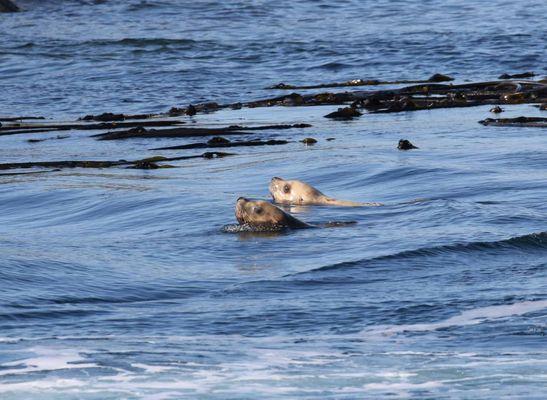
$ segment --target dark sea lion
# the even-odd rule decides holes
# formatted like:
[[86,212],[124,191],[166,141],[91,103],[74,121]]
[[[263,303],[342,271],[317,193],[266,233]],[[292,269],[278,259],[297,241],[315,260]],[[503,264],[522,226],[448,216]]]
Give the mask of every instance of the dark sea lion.
[[223,232],[230,233],[257,234],[263,234],[270,235],[293,229],[345,227],[354,225],[357,221],[332,221],[312,225],[301,221],[272,204],[268,202],[259,200],[254,201],[241,197],[236,201],[235,214],[238,224],[225,225],[222,229]]
[[242,225],[250,227],[258,230],[271,231],[287,229],[292,229],[309,228],[313,226],[303,222],[285,212],[276,206],[268,202],[259,200],[254,201],[241,197],[236,201],[235,215],[238,222]]
[[271,194],[275,203],[299,205],[322,205],[345,206],[378,206],[383,205],[380,203],[367,203],[339,200],[329,197],[310,185],[304,182],[296,180],[292,180],[288,181],[278,177],[273,177],[268,188]]
[[418,147],[412,144],[409,140],[404,139],[400,139],[398,143],[398,147],[396,147],[400,150],[405,150],[418,149]]
[[504,111],[500,106],[496,106],[492,108],[491,107],[490,112],[495,113],[500,113]]

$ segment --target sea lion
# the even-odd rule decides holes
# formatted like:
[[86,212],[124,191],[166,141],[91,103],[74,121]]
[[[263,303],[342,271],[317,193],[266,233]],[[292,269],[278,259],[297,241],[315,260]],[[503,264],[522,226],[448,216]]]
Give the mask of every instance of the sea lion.
[[400,139],[398,143],[398,147],[396,147],[400,150],[405,150],[418,149],[418,147],[414,145],[408,140],[404,139]]
[[498,105],[490,109],[490,112],[495,113],[500,113],[504,111],[504,109],[503,109]]
[[235,212],[235,216],[240,225],[234,226],[228,226],[224,227],[224,231],[234,231],[243,232],[247,231],[258,232],[273,232],[288,229],[312,228],[313,226],[302,221],[285,212],[276,206],[268,202],[260,200],[250,200],[241,196],[236,203]]
[[20,11],[19,7],[11,1],[9,0],[0,0],[0,12],[16,12]]
[[273,177],[270,183],[269,188],[270,194],[272,195],[274,202],[284,204],[307,205],[322,205],[345,206],[379,206],[383,204],[379,203],[367,203],[339,200],[329,197],[310,185],[301,181],[295,180],[288,181],[278,177]]
[[282,210],[276,206],[266,201],[258,200],[251,200],[241,197],[236,201],[235,214],[236,218],[239,224],[231,224],[223,226],[222,231],[228,233],[245,233],[274,234],[292,229],[313,228],[326,228],[351,226],[357,223],[356,221],[331,221],[324,223],[314,224],[310,224],[303,222]]

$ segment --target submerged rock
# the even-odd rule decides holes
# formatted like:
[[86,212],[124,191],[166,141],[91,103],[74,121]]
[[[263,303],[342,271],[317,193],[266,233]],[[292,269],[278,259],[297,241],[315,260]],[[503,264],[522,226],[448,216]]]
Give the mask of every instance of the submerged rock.
[[390,112],[411,111],[418,109],[418,107],[411,97],[407,97],[405,96],[393,102],[387,111]]
[[128,130],[129,133],[138,134],[142,134],[147,132],[147,130],[142,126],[138,126],[134,128]]
[[297,93],[291,93],[290,95],[286,96],[284,100],[282,102],[283,105],[292,106],[298,106],[304,104],[304,100],[303,96]]
[[310,138],[306,138],[302,140],[301,139],[301,143],[304,143],[306,145],[312,145],[318,142],[317,141],[317,140],[313,138],[309,137]]
[[441,82],[452,81],[455,79],[449,76],[437,73],[433,75],[427,80],[430,82]]
[[210,145],[218,145],[229,144],[230,142],[231,141],[223,137],[217,136],[216,136],[207,141],[207,144]]
[[103,114],[97,115],[87,115],[81,118],[80,119],[80,120],[89,121],[93,120],[96,121],[105,121],[103,122],[112,121],[120,121],[125,120],[125,116],[124,114],[104,113]]
[[186,114],[190,116],[192,116],[196,115],[197,111],[195,107],[191,104],[187,107],[186,112]]
[[383,105],[379,98],[374,97],[370,97],[361,102],[362,106],[367,109],[378,109],[382,107]]
[[346,107],[344,108],[340,108],[336,111],[328,114],[324,116],[325,118],[340,119],[353,119],[353,118],[361,116],[362,114],[354,108],[350,107]]
[[143,160],[136,162],[133,166],[127,167],[130,169],[159,169],[160,167],[159,165],[155,163],[150,161]]
[[513,74],[509,74],[505,73],[499,76],[498,79],[511,79],[526,78],[530,78],[535,76],[535,73],[531,72],[523,72],[525,73]]

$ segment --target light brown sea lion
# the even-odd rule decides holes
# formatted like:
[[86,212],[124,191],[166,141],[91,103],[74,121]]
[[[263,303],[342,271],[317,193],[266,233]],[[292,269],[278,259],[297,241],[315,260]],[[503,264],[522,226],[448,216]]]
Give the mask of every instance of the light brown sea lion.
[[286,204],[307,205],[322,205],[345,206],[381,206],[381,203],[367,203],[339,200],[327,196],[310,185],[301,181],[295,180],[288,181],[278,177],[273,177],[270,183],[269,188],[270,193],[276,203]]
[[241,225],[245,225],[260,230],[279,230],[289,228],[295,229],[300,228],[308,228],[312,226],[295,218],[269,202],[258,200],[254,201],[241,197],[236,201],[235,214],[236,218]]

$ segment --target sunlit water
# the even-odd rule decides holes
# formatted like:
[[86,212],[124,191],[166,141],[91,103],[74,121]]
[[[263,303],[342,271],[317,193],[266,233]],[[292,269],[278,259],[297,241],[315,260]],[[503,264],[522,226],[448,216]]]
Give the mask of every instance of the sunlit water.
[[[79,169],[32,175],[0,176],[0,398],[5,399],[201,399],[316,398],[343,399],[390,397],[486,399],[501,398],[544,399],[547,380],[547,145],[545,129],[484,127],[476,122],[489,116],[489,107],[368,115],[351,122],[328,121],[322,117],[336,107],[319,107],[228,110],[184,119],[204,126],[311,122],[312,129],[265,131],[247,136],[290,139],[289,145],[230,149],[237,157],[171,162],[179,168],[161,170]],[[311,83],[362,78],[413,79],[439,72],[453,75],[460,81],[496,78],[501,73],[531,70],[545,74],[546,3],[490,1],[487,6],[472,2],[295,2],[69,1],[19,1],[29,11],[0,17],[0,84],[3,115],[30,114],[69,119],[103,111],[154,112],[198,101],[244,101],[278,94],[262,88],[278,82]],[[289,210],[305,222],[356,221],[354,226],[300,230],[276,235],[225,234],[219,228],[233,222],[236,197],[266,198],[270,177],[301,178],[336,198],[384,202],[384,208],[297,207]],[[81,159],[135,159],[159,154],[167,156],[201,154],[203,150],[151,151],[147,149],[200,140],[169,139],[96,142],[88,132],[69,132],[70,138],[31,144],[26,139],[56,134],[1,136],[0,162]],[[532,105],[506,106],[507,117],[544,115]],[[400,138],[408,138],[421,149],[401,153],[395,147]],[[297,141],[312,136],[319,142],[307,147]]]

